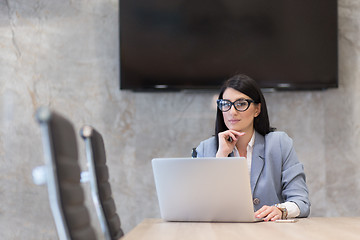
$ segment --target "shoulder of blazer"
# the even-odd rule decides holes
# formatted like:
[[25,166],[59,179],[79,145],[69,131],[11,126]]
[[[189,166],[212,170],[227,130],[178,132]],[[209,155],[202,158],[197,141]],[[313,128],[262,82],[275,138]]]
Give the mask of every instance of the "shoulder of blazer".
[[293,141],[285,132],[279,131],[275,131],[277,132],[272,132],[268,133],[265,137],[265,142],[267,146],[267,151],[278,151],[282,154],[287,154],[292,149],[293,145]]
[[289,152],[291,150],[292,146],[292,140],[285,132],[277,131],[275,132],[271,132],[267,134],[264,136],[255,131],[255,140],[253,152],[253,156],[258,156],[263,159],[266,157],[264,156],[270,153],[281,154],[285,154]]
[[216,140],[214,136],[202,141],[196,149],[196,150],[198,153],[199,157],[209,157],[214,155],[215,157],[217,149],[216,148]]
[[278,139],[278,141],[288,140],[292,140],[291,139],[288,135],[288,134],[282,131],[273,131],[275,132],[271,132],[265,135],[266,140],[273,140]]

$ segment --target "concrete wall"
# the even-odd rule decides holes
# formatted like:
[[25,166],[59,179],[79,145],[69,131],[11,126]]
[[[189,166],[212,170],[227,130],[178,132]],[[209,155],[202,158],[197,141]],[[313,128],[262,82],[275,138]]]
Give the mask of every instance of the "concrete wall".
[[[56,230],[49,207],[46,187],[35,186],[32,181],[31,169],[44,163],[40,130],[34,119],[35,110],[42,105],[49,106],[73,121],[76,132],[84,124],[91,124],[101,132],[105,141],[110,171],[110,179],[117,207],[126,233],[144,218],[160,217],[150,162],[153,157],[174,157],[189,156],[191,148],[212,134],[215,118],[214,93],[134,93],[119,90],[119,63],[118,0],[85,0],[69,1],[47,0],[0,0],[0,239],[56,239]],[[360,2],[356,0],[339,0],[339,88],[325,91],[304,92],[264,93],[268,103],[271,124],[281,130],[286,131],[294,140],[296,150],[305,167],[312,205],[312,216],[360,216],[358,200],[360,196],[360,130],[359,126],[360,102]],[[79,137],[78,143],[81,167],[86,170],[84,146]],[[93,223],[99,233],[98,222],[93,218]],[[91,203],[88,198],[87,203],[91,210]],[[88,184],[83,187],[88,191]]]

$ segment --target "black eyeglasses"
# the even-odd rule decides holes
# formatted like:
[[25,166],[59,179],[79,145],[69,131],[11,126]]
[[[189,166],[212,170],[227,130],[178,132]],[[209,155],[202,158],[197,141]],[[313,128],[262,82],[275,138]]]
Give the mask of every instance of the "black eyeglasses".
[[226,112],[230,110],[232,105],[233,105],[236,110],[242,112],[246,111],[250,106],[251,103],[255,103],[253,100],[249,99],[242,99],[242,98],[232,102],[230,100],[222,99],[218,99],[217,101],[217,105],[219,109],[223,112]]

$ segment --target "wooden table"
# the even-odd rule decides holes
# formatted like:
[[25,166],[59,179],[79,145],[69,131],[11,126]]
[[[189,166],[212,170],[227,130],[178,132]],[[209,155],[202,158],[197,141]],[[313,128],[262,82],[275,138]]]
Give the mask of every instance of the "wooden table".
[[304,218],[295,223],[281,223],[269,222],[247,223],[213,223],[191,222],[166,222],[160,219],[146,219],[126,235],[120,240],[216,240],[232,240],[247,239],[262,240],[283,239],[316,240],[320,239],[329,240],[360,240],[360,217],[313,218]]

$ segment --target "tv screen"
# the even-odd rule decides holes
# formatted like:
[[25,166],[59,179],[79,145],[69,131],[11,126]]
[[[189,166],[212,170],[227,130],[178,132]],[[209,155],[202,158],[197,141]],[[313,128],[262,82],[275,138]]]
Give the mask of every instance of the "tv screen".
[[262,88],[297,90],[322,89],[338,87],[337,6],[337,0],[206,0],[120,0],[120,89],[147,90],[218,89],[224,80],[235,74],[240,73],[248,75],[257,81]]

